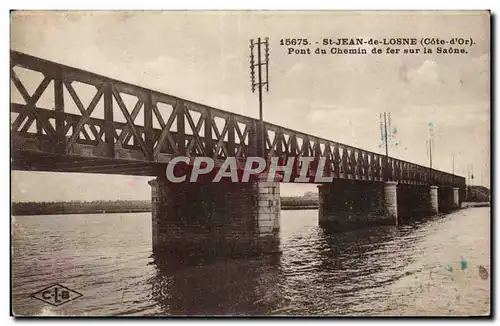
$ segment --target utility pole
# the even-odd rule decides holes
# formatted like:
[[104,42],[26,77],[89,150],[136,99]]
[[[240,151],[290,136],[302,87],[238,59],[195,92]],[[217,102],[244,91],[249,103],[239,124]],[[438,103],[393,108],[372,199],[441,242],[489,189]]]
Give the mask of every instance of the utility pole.
[[[387,123],[387,114],[385,111],[382,118],[382,113],[379,113],[381,139],[385,146],[385,155],[383,167],[383,176],[384,180],[388,180],[388,144]],[[382,145],[382,143],[379,147],[379,149]]]
[[431,182],[432,178],[432,141],[433,140],[429,139],[429,157],[430,161],[429,165],[430,173],[429,172],[430,179],[429,179]]
[[[391,136],[388,132],[388,123],[387,119],[389,119],[389,128],[390,130],[391,122],[391,118],[390,113],[384,112],[383,117],[381,112],[380,114],[379,112],[380,125],[380,129],[381,139],[384,144],[385,148],[385,154],[387,158],[388,156],[388,146],[389,138],[391,138]],[[380,147],[379,148],[383,145],[382,144],[378,146]]]
[[[250,39],[250,62],[251,84],[251,89],[254,94],[256,86],[258,90],[259,104],[259,121],[257,135],[258,133],[260,149],[262,156],[264,155],[265,151],[265,132],[263,124],[263,103],[262,96],[263,86],[266,85],[266,91],[269,92],[269,80],[268,76],[269,68],[269,38],[266,36],[265,41],[261,41],[260,36],[255,43],[255,39]],[[265,61],[262,60],[262,52],[261,48],[263,44],[265,47]],[[254,62],[254,49],[255,45],[257,48],[257,63]],[[256,65],[258,68],[257,70],[258,74],[258,83],[255,82],[255,69]],[[263,77],[263,66],[265,66],[265,80]]]
[[454,165],[455,167],[454,163],[455,157],[455,153],[452,153],[452,173],[454,176]]
[[470,180],[470,165],[468,165],[467,168],[467,177],[466,194],[466,200],[470,199],[469,198],[469,194]]
[[428,124],[429,128],[429,183],[432,183],[432,146],[434,135],[434,126],[433,122],[431,122]]
[[[431,183],[432,171],[432,139],[430,139],[426,141],[426,147],[428,152],[429,160],[429,183]],[[428,145],[428,149],[427,147]]]
[[386,156],[386,160],[388,157],[388,142],[387,125],[387,115],[385,111],[384,113],[384,124],[385,142]]
[[[385,156],[384,173],[384,177],[386,181],[389,177],[389,169],[388,152],[389,142],[392,138],[391,120],[391,116],[390,112],[384,112],[382,118],[382,113],[379,113],[380,125],[381,140],[382,140],[385,146]],[[382,147],[382,143],[379,147]],[[387,131],[389,127],[389,132]]]
[[429,144],[429,150],[430,164],[430,168],[432,171],[432,142],[430,139]]

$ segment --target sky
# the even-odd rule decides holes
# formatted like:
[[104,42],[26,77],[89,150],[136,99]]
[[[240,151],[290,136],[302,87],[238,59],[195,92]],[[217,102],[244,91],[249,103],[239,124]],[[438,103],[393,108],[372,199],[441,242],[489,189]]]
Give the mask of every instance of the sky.
[[[431,12],[423,13],[395,12],[189,12],[172,12],[14,12],[11,17],[11,49],[93,72],[229,111],[258,118],[257,96],[250,91],[249,52],[249,39],[268,36],[270,40],[270,91],[264,94],[264,119],[269,122],[375,152],[384,153],[380,137],[379,112],[390,112],[399,145],[388,148],[390,156],[428,166],[429,160],[426,142],[429,136],[429,123],[434,126],[433,168],[452,173],[452,155],[455,157],[454,173],[466,177],[468,169],[474,171],[474,184],[490,185],[490,70],[489,17],[486,12]],[[14,201],[150,199],[149,178],[82,174],[24,172],[12,171],[12,196]],[[280,45],[280,38],[306,38],[313,41],[342,37],[386,38],[401,37],[472,38],[475,42],[466,55],[415,54],[411,55],[288,55],[286,46]],[[306,191],[315,190],[316,185],[281,185],[281,195],[299,195]]]

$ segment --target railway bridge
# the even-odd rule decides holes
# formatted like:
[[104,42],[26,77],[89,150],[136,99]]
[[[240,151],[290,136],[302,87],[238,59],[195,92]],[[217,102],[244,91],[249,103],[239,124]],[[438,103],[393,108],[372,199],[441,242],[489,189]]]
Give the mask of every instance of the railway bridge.
[[[250,182],[188,183],[171,183],[165,177],[166,166],[175,156],[209,157],[220,163],[230,156],[242,161],[249,157],[278,158],[283,162],[290,158],[313,157],[312,167],[317,166],[320,159],[325,160],[323,174],[334,178],[332,182],[319,184],[319,225],[334,230],[383,223],[393,224],[417,214],[430,215],[458,208],[465,192],[465,181],[462,177],[279,126],[96,74],[11,50],[11,87],[20,95],[11,97],[11,170],[134,175],[155,177],[150,182],[152,190],[152,243],[154,252],[208,251],[213,253],[244,254],[259,254],[279,251],[280,205],[280,181],[254,178]],[[34,80],[21,77],[28,72],[39,79],[30,92],[27,84]],[[295,175],[287,182],[295,182]]]

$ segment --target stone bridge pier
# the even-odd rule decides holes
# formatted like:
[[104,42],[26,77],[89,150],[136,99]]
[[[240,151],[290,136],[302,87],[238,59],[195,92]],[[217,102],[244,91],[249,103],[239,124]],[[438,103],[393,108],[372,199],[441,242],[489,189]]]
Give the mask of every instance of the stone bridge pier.
[[233,256],[245,256],[275,253],[280,251],[279,245],[280,217],[280,201],[279,182],[268,182],[259,180],[243,183],[222,182],[216,183],[171,183],[165,179],[157,178],[149,182],[152,190],[152,239],[153,253],[158,254],[165,253],[192,256],[201,255],[205,257],[222,255]]
[[[454,192],[455,192],[453,187],[439,187],[438,190],[438,204],[439,212],[442,213],[447,213],[452,211],[455,207],[454,197]],[[457,195],[458,197],[458,192]]]
[[320,226],[334,230],[350,229],[364,226],[385,224],[396,225],[402,221],[421,216],[430,216],[440,213],[447,213],[460,207],[460,197],[459,188],[404,184],[390,181],[386,182],[377,182],[358,180],[348,180],[338,179],[330,184],[323,184],[319,186],[319,222]]
[[329,184],[323,184],[319,186],[319,224],[323,227],[334,230],[341,230],[358,228],[369,225],[384,224],[397,224],[396,183],[388,182],[390,183],[355,180],[338,179]]
[[424,185],[398,184],[398,215],[401,220],[407,220],[416,217],[428,216],[437,214],[439,210],[438,208],[437,195],[437,187],[433,186]]

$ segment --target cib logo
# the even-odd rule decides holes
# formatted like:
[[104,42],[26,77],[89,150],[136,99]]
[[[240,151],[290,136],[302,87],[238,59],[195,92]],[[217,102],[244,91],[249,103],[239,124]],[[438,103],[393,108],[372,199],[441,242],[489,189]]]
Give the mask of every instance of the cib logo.
[[58,306],[78,298],[83,295],[68,288],[56,283],[33,294],[30,296],[32,297],[55,306]]

